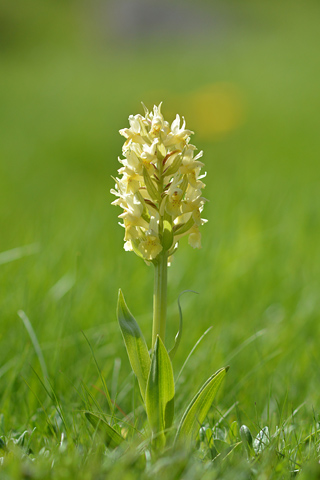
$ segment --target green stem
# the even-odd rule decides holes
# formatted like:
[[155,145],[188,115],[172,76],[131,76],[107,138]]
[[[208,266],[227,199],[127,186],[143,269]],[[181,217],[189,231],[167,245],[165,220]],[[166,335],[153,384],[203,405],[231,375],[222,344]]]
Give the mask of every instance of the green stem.
[[160,253],[157,263],[154,264],[155,271],[154,282],[153,309],[153,320],[152,343],[152,349],[154,346],[158,334],[164,343],[165,339],[166,320],[167,306],[167,260],[168,254],[166,251]]

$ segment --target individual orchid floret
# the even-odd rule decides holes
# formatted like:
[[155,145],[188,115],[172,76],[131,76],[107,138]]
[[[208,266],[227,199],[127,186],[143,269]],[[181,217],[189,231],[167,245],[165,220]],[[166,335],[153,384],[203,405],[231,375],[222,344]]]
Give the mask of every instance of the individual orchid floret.
[[130,115],[129,120],[130,127],[119,131],[126,139],[122,149],[124,159],[119,159],[121,166],[118,170],[120,177],[116,179],[115,189],[110,190],[117,198],[112,204],[122,207],[123,213],[118,216],[122,219],[125,230],[125,250],[133,251],[147,262],[157,262],[160,256],[170,257],[176,251],[180,238],[188,236],[190,245],[195,248],[201,248],[201,235],[198,228],[206,222],[201,216],[206,199],[201,194],[205,185],[201,180],[205,175],[199,175],[204,164],[199,160],[203,155],[202,151],[195,155],[196,147],[189,143],[193,132],[187,129],[185,119],[182,123],[179,114],[171,124],[163,118],[160,104],[150,112],[144,107],[145,116],[139,115]]
[[157,135],[163,127],[164,121],[163,115],[161,113],[161,104],[158,106],[160,107],[154,106],[154,111],[151,122],[151,128],[150,133],[154,135]]
[[188,243],[194,248],[201,248],[201,234],[197,225],[194,225],[191,229],[190,233],[189,234]]
[[171,131],[167,136],[167,137],[165,141],[165,146],[178,145],[185,143],[183,142],[188,143],[190,136],[193,132],[189,130],[185,129],[186,124],[184,119],[183,118],[183,123],[181,128],[180,129],[180,124],[181,120],[179,115],[176,115],[176,119],[172,122],[171,127]]

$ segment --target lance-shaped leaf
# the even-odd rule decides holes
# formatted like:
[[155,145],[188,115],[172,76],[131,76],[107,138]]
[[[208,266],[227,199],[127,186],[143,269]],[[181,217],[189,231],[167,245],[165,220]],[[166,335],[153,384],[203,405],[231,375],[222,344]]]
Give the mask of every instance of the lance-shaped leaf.
[[149,373],[151,361],[146,343],[139,326],[128,308],[126,304],[121,290],[119,290],[118,304],[117,309],[117,314],[120,327],[123,337],[132,369],[137,377],[143,401],[145,398],[145,391]]
[[182,157],[180,153],[178,153],[178,154],[173,161],[170,166],[165,169],[163,173],[163,176],[171,176],[177,172],[182,162]]
[[194,224],[195,223],[193,218],[192,215],[191,216],[187,222],[185,223],[179,224],[173,227],[174,233],[174,235],[180,235],[188,231]]
[[180,185],[180,188],[182,192],[181,194],[182,196],[183,197],[186,191],[187,187],[189,183],[187,175],[185,174],[183,177],[183,179]]
[[115,448],[121,444],[124,440],[124,438],[110,425],[102,418],[98,415],[92,412],[86,411],[85,414],[86,417],[95,429],[98,429],[104,434],[105,438],[106,445],[111,448]]
[[161,142],[157,144],[156,148],[156,152],[157,158],[162,162],[166,155],[166,149],[163,143]]
[[162,240],[163,248],[168,251],[171,247],[173,242],[172,217],[165,210],[164,214],[163,223],[163,236]]
[[141,215],[141,216],[145,221],[149,222],[150,220],[150,214],[146,205],[145,199],[143,197],[140,191],[137,191],[135,195],[136,195],[136,197],[140,202],[143,207],[143,211]]
[[143,169],[143,176],[145,184],[146,187],[149,194],[154,201],[157,201],[159,196],[158,192],[146,168],[144,166]]
[[168,353],[160,337],[157,336],[151,363],[150,372],[147,385],[145,401],[148,418],[153,432],[155,442],[159,447],[165,445],[165,431],[171,427],[173,421],[174,409],[174,380],[172,366]]
[[180,441],[191,443],[195,438],[210,408],[218,390],[223,379],[224,378],[229,367],[227,367],[219,370],[207,380],[192,400],[183,415],[177,431],[175,442]]

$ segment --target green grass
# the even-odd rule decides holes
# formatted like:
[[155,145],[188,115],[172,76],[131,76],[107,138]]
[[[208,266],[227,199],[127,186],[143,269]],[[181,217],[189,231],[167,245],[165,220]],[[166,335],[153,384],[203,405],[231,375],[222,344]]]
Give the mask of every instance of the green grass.
[[[1,41],[0,114],[0,430],[0,479],[120,478],[124,480],[158,478],[208,479],[289,478],[294,474],[308,480],[319,477],[319,340],[320,288],[319,153],[318,114],[320,106],[318,47],[318,2],[252,2],[219,4],[226,27],[220,37],[168,39],[127,45],[104,44],[83,6],[32,1],[30,10],[3,1],[4,18]],[[195,130],[194,143],[205,152],[207,178],[205,216],[210,221],[203,229],[203,249],[195,252],[183,242],[169,271],[167,344],[172,345],[179,321],[176,299],[182,290],[193,289],[200,295],[183,295],[184,335],[173,365],[176,376],[197,339],[212,326],[180,376],[176,404],[177,417],[206,378],[227,363],[231,368],[206,421],[207,433],[191,455],[186,451],[166,451],[150,458],[142,452],[149,440],[133,430],[142,431],[146,415],[139,408],[139,389],[132,375],[115,315],[118,287],[122,291],[150,346],[153,272],[137,256],[123,251],[123,236],[110,193],[123,141],[117,131],[127,125],[128,114],[139,112],[141,99],[149,106],[164,100],[164,115],[186,114],[187,126]],[[232,84],[240,93],[243,123],[225,135],[201,135],[201,122],[193,120],[193,98],[203,87],[221,82]],[[84,415],[85,409],[112,416],[87,338],[112,397],[122,410],[114,410],[114,423],[123,422],[123,412],[129,415],[128,448],[106,448],[103,426],[95,429]],[[254,437],[267,425],[271,441],[259,455],[247,454],[238,429],[245,423]],[[29,319],[29,333],[18,314],[21,309]],[[32,342],[31,328],[37,340]]]

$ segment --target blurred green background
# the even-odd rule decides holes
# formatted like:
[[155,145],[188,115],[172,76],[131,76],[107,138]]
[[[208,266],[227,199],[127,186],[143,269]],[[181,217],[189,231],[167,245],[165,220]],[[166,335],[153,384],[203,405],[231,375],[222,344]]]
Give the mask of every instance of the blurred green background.
[[167,343],[172,343],[178,324],[177,296],[182,290],[193,289],[201,294],[182,297],[185,331],[175,365],[177,371],[195,342],[210,325],[214,326],[184,371],[181,381],[183,396],[190,394],[214,371],[229,362],[231,368],[219,400],[222,411],[238,399],[243,422],[255,412],[265,417],[284,408],[295,409],[304,401],[308,413],[318,404],[320,311],[319,132],[320,91],[319,30],[320,5],[318,1],[204,1],[190,2],[104,1],[2,0],[0,6],[0,285],[0,405],[10,429],[30,421],[39,404],[33,393],[44,399],[46,394],[33,369],[40,374],[39,362],[27,332],[16,312],[21,309],[27,314],[40,342],[54,388],[68,405],[82,406],[75,388],[83,381],[101,403],[105,401],[96,387],[98,382],[92,355],[81,332],[85,330],[110,388],[115,377],[114,358],[122,359],[118,384],[115,380],[122,409],[130,408],[126,393],[129,365],[115,317],[117,291],[120,286],[148,341],[151,337],[152,289],[153,272],[137,256],[123,251],[123,230],[117,225],[119,209],[111,206],[113,181],[123,141],[117,130],[127,127],[129,114],[142,113],[141,100],[150,108],[162,100],[164,116],[173,121],[176,112],[186,117],[187,127],[195,131],[192,142],[204,151],[207,177],[205,216],[210,221],[203,229],[203,249],[195,252],[183,241],[169,272],[169,319]]

